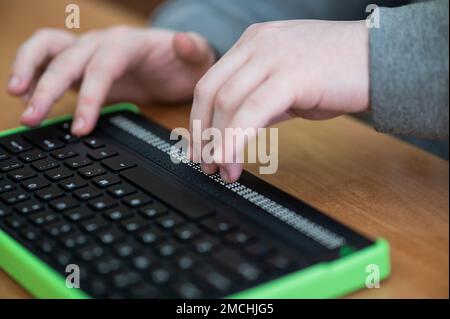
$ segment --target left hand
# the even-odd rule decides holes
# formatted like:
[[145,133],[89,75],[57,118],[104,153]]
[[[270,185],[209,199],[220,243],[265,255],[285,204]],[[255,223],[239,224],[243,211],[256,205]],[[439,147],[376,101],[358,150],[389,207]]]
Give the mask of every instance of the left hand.
[[[364,21],[344,22],[305,20],[295,20],[258,24],[249,27],[232,49],[203,76],[196,86],[191,117],[191,129],[194,120],[201,120],[202,129],[213,127],[220,129],[223,137],[225,128],[260,128],[296,116],[313,120],[325,120],[347,113],[362,112],[369,109],[369,63],[368,32]],[[210,175],[220,169],[221,176],[227,182],[233,182],[238,179],[244,166],[238,163],[223,164],[221,159],[214,156],[214,163],[210,164],[202,163],[202,169]],[[237,145],[231,152],[243,152],[245,145]],[[195,154],[201,154],[201,147],[192,146]]]

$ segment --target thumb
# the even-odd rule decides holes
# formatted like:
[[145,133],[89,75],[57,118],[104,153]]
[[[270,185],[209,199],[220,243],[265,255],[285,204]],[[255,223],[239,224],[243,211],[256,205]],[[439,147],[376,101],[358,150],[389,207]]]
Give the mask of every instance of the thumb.
[[176,33],[173,39],[173,44],[174,50],[177,56],[184,62],[190,64],[199,64],[212,63],[214,58],[214,54],[206,40],[198,34],[190,32],[188,33],[180,32]]

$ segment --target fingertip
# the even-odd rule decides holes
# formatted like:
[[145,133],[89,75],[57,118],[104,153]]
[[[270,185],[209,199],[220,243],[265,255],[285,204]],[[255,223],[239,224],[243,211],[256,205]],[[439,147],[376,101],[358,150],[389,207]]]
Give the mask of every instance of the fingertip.
[[214,164],[210,164],[202,163],[201,166],[202,171],[206,174],[209,175],[215,174],[217,171],[218,167],[215,165]]
[[17,75],[12,75],[9,80],[7,86],[7,90],[9,94],[16,95],[20,95],[24,94],[27,88],[26,81],[21,77]]
[[33,105],[29,105],[22,114],[20,118],[20,122],[24,125],[26,126],[33,127],[40,125],[41,121],[41,118],[36,113],[36,109]]
[[188,63],[200,63],[204,62],[207,56],[207,51],[206,46],[202,44],[200,40],[196,39],[194,34],[179,32],[174,35],[173,43],[175,52],[180,59]]

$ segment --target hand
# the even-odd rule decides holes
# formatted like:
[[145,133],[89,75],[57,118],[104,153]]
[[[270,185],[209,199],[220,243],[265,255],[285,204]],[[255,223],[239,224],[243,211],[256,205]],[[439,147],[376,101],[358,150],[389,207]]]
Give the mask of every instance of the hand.
[[[297,116],[313,120],[329,119],[345,113],[363,112],[369,108],[369,93],[368,32],[364,22],[335,22],[303,20],[264,23],[251,26],[229,52],[204,75],[195,88],[193,108],[191,114],[191,131],[194,120],[201,120],[202,129],[212,127],[220,129],[223,137],[225,128],[261,128],[279,121]],[[236,182],[242,171],[242,163],[223,164],[222,154],[227,151],[242,154],[245,145],[235,145],[234,149],[222,150],[211,164],[202,163],[202,168],[206,174],[212,174],[219,169],[223,179],[228,182]],[[201,146],[192,145],[194,154],[201,154]]]
[[105,103],[124,100],[139,103],[147,103],[151,101],[174,102],[187,100],[191,97],[196,83],[215,60],[214,55],[207,42],[197,34],[185,33],[177,33],[160,29],[133,28],[124,26],[118,26],[106,30],[89,32],[79,37],[63,30],[47,29],[38,31],[19,49],[12,69],[12,73],[8,86],[10,94],[22,97],[28,105],[21,118],[23,125],[36,126],[46,117],[52,106],[70,87],[81,81],[78,103],[72,127],[72,133],[79,136],[88,134],[94,127],[99,115],[100,108]]

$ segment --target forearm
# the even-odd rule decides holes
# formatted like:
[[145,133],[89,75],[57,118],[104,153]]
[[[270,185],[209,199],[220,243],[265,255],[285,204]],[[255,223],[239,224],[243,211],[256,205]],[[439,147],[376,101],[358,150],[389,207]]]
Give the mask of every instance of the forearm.
[[448,138],[449,130],[449,45],[448,41],[449,31],[448,0],[442,0],[416,4],[392,9],[380,8],[380,28],[373,28],[370,32],[370,101],[374,116],[375,128],[379,131],[407,135],[412,135],[430,138]]
[[219,55],[223,55],[239,38],[245,29],[252,24],[267,21],[298,19],[344,20],[354,20],[363,19],[366,15],[365,9],[367,5],[374,2],[383,5],[398,5],[405,1],[380,0],[376,1],[372,0],[313,0],[229,0],[225,1],[219,0],[174,0],[168,2],[161,7],[152,18],[152,25],[181,31],[193,31],[199,33],[210,42],[211,46],[215,48]]

